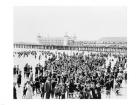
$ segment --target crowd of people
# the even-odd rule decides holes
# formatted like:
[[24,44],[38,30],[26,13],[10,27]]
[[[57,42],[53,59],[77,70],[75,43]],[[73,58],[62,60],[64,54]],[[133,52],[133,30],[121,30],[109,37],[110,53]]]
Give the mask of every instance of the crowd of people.
[[[28,99],[32,99],[34,95],[38,95],[43,99],[48,99],[52,98],[59,99],[66,99],[70,98],[71,99],[75,98],[80,99],[101,99],[102,97],[102,92],[106,92],[106,97],[110,97],[111,91],[114,91],[116,95],[120,95],[119,91],[121,87],[122,81],[127,81],[127,56],[125,55],[120,54],[102,53],[94,53],[90,52],[86,54],[83,52],[74,52],[70,54],[69,54],[65,52],[57,51],[53,52],[49,51],[42,51],[28,50],[26,51],[14,51],[13,58],[17,57],[19,59],[24,59],[30,57],[35,58],[33,59],[38,61],[38,62],[35,67],[34,67],[27,62],[23,68],[20,68],[18,64],[16,65],[15,63],[13,70],[13,74],[16,79],[16,81],[14,81],[13,90],[13,98],[17,100],[17,88],[22,88],[22,98]],[[44,59],[44,64],[40,64],[40,59]],[[111,62],[115,62],[114,64]],[[27,80],[25,81],[22,80]]]

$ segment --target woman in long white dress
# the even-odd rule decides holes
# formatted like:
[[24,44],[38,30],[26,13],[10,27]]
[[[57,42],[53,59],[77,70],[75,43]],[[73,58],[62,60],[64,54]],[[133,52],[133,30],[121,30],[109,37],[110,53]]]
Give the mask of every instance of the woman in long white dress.
[[32,87],[31,86],[29,82],[28,82],[27,86],[26,99],[32,99],[33,93]]

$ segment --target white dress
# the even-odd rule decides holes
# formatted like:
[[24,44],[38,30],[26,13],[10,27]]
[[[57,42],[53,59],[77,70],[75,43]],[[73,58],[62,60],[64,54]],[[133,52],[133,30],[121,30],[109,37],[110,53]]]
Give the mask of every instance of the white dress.
[[27,87],[26,98],[27,99],[32,99],[33,93],[32,87],[30,85]]

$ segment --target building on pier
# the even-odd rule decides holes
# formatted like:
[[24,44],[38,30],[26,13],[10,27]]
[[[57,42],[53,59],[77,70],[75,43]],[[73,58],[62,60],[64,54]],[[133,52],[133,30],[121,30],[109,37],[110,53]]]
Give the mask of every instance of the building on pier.
[[98,46],[104,47],[102,46],[109,47],[109,46],[116,47],[114,46],[123,47],[127,47],[127,42],[126,37],[105,37],[98,40],[92,41],[78,41],[76,36],[70,36],[67,34],[63,37],[52,37],[38,36],[37,39],[39,43],[39,44],[44,45],[53,45],[58,46],[56,45],[63,46],[89,46],[93,47]]
[[122,37],[118,38],[115,37],[111,38],[103,38],[97,41],[77,41],[76,36],[70,36],[66,35],[63,37],[49,37],[39,36],[37,37],[38,43],[14,43],[14,48],[18,48],[35,49],[41,49],[45,50],[46,49],[53,50],[51,49],[64,50],[71,50],[84,51],[101,52],[119,53],[125,53],[126,55],[127,51],[127,42],[126,38],[120,38]]

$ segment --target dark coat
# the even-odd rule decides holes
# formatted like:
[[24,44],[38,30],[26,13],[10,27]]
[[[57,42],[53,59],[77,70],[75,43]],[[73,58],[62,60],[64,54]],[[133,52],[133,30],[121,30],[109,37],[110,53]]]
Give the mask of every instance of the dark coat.
[[44,86],[44,91],[48,93],[50,93],[51,89],[51,85],[50,82],[46,82]]
[[69,92],[71,93],[75,92],[74,91],[75,86],[74,83],[70,83],[69,88]]
[[49,99],[50,97],[51,90],[51,86],[50,82],[46,82],[44,86],[44,91],[46,94],[46,99]]
[[17,79],[17,83],[20,84],[21,84],[21,74],[19,74]]
[[16,89],[17,88],[13,87],[13,99],[17,99]]

